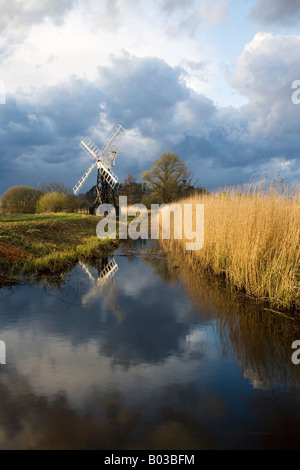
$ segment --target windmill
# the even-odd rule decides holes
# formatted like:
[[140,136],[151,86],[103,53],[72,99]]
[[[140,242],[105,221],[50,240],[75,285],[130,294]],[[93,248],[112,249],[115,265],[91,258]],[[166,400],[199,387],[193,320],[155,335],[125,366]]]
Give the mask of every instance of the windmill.
[[83,305],[89,304],[90,302],[99,297],[100,292],[101,297],[106,305],[107,309],[113,313],[118,322],[122,322],[124,318],[124,312],[119,306],[117,301],[118,293],[117,287],[114,279],[113,278],[119,269],[114,257],[114,255],[109,261],[108,257],[103,257],[98,260],[98,277],[95,276],[87,265],[81,262],[79,263],[83,271],[86,273],[90,280],[92,285],[91,289],[82,297],[82,301]]
[[114,190],[118,182],[118,178],[114,173],[111,168],[115,163],[118,153],[115,146],[120,137],[125,133],[125,129],[119,124],[114,130],[106,144],[100,149],[96,146],[90,138],[86,137],[80,142],[80,146],[94,162],[93,163],[73,188],[73,192],[76,196],[96,166],[97,168],[96,198],[93,205],[90,209],[90,213],[94,215],[98,206],[104,203],[116,205],[114,194]]

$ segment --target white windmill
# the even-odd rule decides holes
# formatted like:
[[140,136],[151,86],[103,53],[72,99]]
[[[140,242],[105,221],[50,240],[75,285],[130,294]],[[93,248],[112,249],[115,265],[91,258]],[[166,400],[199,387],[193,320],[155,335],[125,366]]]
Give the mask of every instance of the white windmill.
[[114,315],[119,322],[122,322],[124,316],[124,312],[119,306],[117,301],[118,295],[117,287],[113,278],[119,269],[114,257],[113,256],[109,262],[107,257],[103,257],[98,260],[98,277],[95,276],[87,265],[81,262],[79,263],[84,272],[87,274],[91,282],[92,287],[82,298],[83,305],[90,304],[93,300],[98,298],[100,293],[102,299],[105,303],[107,307]]
[[82,149],[87,153],[89,157],[96,161],[89,167],[87,171],[73,188],[73,192],[76,196],[79,191],[90,175],[96,166],[97,168],[97,181],[96,188],[97,194],[93,205],[90,209],[90,213],[94,215],[98,206],[105,203],[113,204],[116,208],[116,204],[114,194],[114,190],[118,182],[118,178],[110,168],[115,165],[115,161],[118,154],[117,150],[115,146],[120,137],[125,133],[125,129],[119,124],[111,135],[107,143],[100,149],[97,147],[89,137],[85,137],[79,144]]

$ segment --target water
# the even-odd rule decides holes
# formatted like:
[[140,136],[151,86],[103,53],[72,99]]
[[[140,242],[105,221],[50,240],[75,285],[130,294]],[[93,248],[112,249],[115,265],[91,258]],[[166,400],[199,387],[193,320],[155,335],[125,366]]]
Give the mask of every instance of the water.
[[[124,255],[122,249],[93,266],[79,264],[62,281],[53,285],[43,282],[0,290],[0,339],[6,343],[6,365],[0,365],[0,449],[102,449],[109,450],[136,449],[181,449],[298,448],[298,436],[300,429],[300,367],[291,363],[291,342],[300,338],[294,322],[260,309],[251,303],[234,299],[223,290],[171,264],[163,257],[137,251],[149,247],[136,243],[132,256]],[[109,279],[98,279],[109,262],[116,273]]]

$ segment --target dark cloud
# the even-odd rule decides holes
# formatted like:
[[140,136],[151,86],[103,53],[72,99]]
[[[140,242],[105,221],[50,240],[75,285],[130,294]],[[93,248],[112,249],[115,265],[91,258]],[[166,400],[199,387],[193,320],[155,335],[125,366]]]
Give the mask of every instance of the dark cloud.
[[155,120],[170,120],[175,107],[178,102],[186,100],[189,95],[189,90],[184,83],[180,81],[181,69],[170,67],[164,60],[150,57],[142,58],[133,57],[125,53],[122,57],[112,57],[112,67],[99,67],[99,86],[105,95],[105,112],[108,118],[114,122],[117,118],[121,119],[125,127],[130,128],[148,119]]
[[173,10],[178,8],[182,8],[182,9],[187,7],[186,2],[186,0],[163,0],[162,5],[163,8],[168,11],[173,11]]
[[56,86],[45,88],[35,94],[27,95],[18,94],[14,96],[8,95],[5,104],[0,107],[0,122],[2,135],[1,145],[14,146],[14,151],[29,145],[50,145],[61,136],[73,138],[79,135],[93,125],[99,114],[99,103],[101,99],[101,92],[93,83],[72,76],[67,82]]
[[[299,38],[295,36],[287,37],[269,34],[258,34],[246,48],[238,61],[235,75],[231,79],[231,86],[248,98],[248,103],[239,109],[233,107],[219,108],[208,98],[190,89],[183,80],[184,74],[180,68],[169,66],[165,61],[151,57],[137,58],[124,53],[121,57],[112,57],[110,65],[99,67],[99,76],[95,83],[74,77],[61,84],[39,90],[28,95],[8,96],[6,104],[0,106],[0,146],[1,194],[12,184],[27,184],[36,185],[38,181],[48,181],[59,180],[72,188],[89,166],[90,160],[78,147],[81,138],[88,134],[98,146],[102,146],[115,126],[120,123],[128,130],[127,134],[120,143],[120,153],[115,171],[121,180],[129,173],[134,173],[139,180],[141,172],[152,165],[152,161],[166,150],[176,151],[185,161],[203,186],[211,188],[230,183],[243,183],[254,175],[282,171],[283,176],[291,180],[299,179],[299,117],[300,107],[292,104],[292,82],[300,77],[300,68],[298,60]],[[94,183],[92,176],[82,190],[88,190]]]
[[48,87],[30,95],[7,95],[6,104],[0,106],[0,161],[1,169],[11,170],[10,177],[2,181],[0,193],[12,184],[22,184],[26,183],[35,185],[41,180],[53,179],[62,181],[66,180],[69,184],[77,179],[76,173],[83,171],[83,165],[76,166],[75,158],[78,154],[78,144],[81,138],[89,132],[89,128],[99,122],[99,104],[101,100],[101,92],[93,83],[72,76],[67,82],[53,87]]
[[266,26],[281,26],[290,27],[298,25],[300,22],[300,4],[299,0],[257,0],[257,2],[252,8],[250,12],[250,18],[255,20]]

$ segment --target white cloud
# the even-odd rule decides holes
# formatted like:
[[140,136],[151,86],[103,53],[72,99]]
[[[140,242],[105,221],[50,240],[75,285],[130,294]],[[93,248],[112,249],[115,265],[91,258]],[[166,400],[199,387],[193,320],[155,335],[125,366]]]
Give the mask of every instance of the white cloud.
[[204,1],[200,3],[199,8],[199,12],[201,16],[205,19],[208,25],[217,25],[224,22],[227,18],[228,14],[228,10],[226,2],[222,0],[215,0],[214,2],[210,2]]
[[298,123],[299,109],[291,101],[292,90],[291,86],[293,81],[300,77],[300,65],[298,59],[298,53],[300,45],[300,36],[286,36],[269,33],[259,33],[245,48],[237,63],[237,73],[231,83],[242,94],[248,97],[250,103],[243,108],[249,120],[249,128],[253,136],[259,135],[281,137],[290,133],[298,133],[299,127]]
[[12,45],[17,42],[22,41],[34,24],[42,23],[46,18],[50,18],[56,25],[62,24],[65,16],[76,4],[78,0],[43,0],[43,2],[36,0],[0,0],[0,9],[1,13],[0,20],[0,32],[5,32],[6,40],[6,45]]

